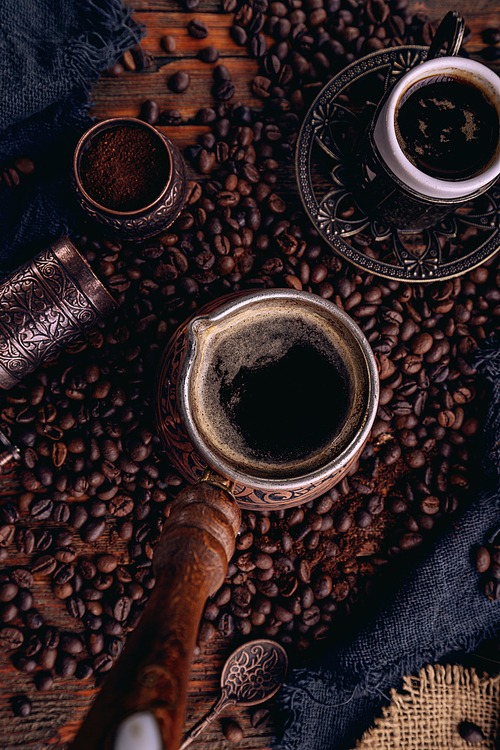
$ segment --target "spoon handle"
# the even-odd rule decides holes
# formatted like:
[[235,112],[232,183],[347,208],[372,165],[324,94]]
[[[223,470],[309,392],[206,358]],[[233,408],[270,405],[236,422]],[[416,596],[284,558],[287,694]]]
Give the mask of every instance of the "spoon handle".
[[236,701],[227,697],[227,693],[224,688],[219,698],[208,713],[196,724],[192,727],[190,731],[184,735],[183,741],[179,749],[180,750],[185,750],[209,725],[227,706],[234,705]]

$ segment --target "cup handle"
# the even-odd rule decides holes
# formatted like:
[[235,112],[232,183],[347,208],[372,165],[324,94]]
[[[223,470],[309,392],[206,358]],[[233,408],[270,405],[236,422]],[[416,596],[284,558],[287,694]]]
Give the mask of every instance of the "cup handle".
[[440,24],[429,48],[427,59],[428,60],[444,56],[457,56],[462,43],[465,27],[465,23],[464,18],[456,11],[454,10],[447,13]]
[[140,621],[106,680],[71,746],[72,750],[176,750],[181,742],[189,673],[200,620],[207,597],[215,593],[223,583],[235,546],[235,539],[241,523],[241,513],[225,480],[213,473],[196,484],[181,491],[174,501],[153,559],[156,584]]

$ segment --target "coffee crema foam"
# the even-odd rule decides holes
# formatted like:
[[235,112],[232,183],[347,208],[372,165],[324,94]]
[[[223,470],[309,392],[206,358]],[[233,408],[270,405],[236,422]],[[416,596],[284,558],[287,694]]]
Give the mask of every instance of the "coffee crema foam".
[[275,313],[253,311],[249,320],[239,319],[237,325],[231,323],[210,338],[210,328],[199,337],[206,340],[193,367],[191,392],[194,419],[202,438],[215,452],[238,465],[257,472],[294,475],[326,462],[325,454],[331,452],[353,407],[354,371],[347,342],[334,324],[313,312],[302,313],[285,311],[282,307]]

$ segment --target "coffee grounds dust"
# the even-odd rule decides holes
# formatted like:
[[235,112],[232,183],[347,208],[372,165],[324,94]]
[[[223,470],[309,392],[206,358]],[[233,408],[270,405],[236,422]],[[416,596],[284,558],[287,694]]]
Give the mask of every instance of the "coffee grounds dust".
[[82,155],[80,165],[80,176],[84,189],[91,198],[102,206],[115,211],[126,212],[138,210],[150,204],[159,196],[167,181],[170,173],[170,163],[166,149],[153,134],[139,127],[129,126],[122,126],[103,131],[93,138],[88,148]]

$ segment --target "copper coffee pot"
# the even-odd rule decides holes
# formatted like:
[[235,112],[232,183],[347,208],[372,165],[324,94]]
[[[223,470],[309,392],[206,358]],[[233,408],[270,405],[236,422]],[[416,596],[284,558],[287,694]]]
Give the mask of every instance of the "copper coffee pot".
[[[170,341],[158,373],[156,422],[173,461],[186,477],[199,480],[175,497],[152,563],[157,582],[140,621],[106,680],[73,744],[71,750],[178,750],[181,741],[190,665],[202,612],[208,597],[216,593],[224,581],[241,521],[239,502],[245,507],[268,509],[274,507],[289,507],[325,493],[346,474],[367,440],[378,407],[378,376],[374,356],[362,332],[345,313],[328,301],[303,291],[276,289],[235,296],[211,303],[186,323]],[[318,451],[319,458],[296,476],[257,478],[248,462],[234,464],[230,448],[217,459],[212,456],[208,438],[196,426],[196,404],[200,391],[196,373],[198,364],[206,362],[212,348],[228,332],[243,330],[253,322],[260,333],[280,317],[289,323],[287,336],[298,326],[294,317],[299,314],[313,318],[339,345],[352,389],[344,412],[346,417],[327,447]],[[306,493],[294,492],[301,484],[308,488]]]

